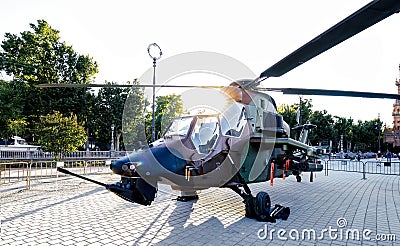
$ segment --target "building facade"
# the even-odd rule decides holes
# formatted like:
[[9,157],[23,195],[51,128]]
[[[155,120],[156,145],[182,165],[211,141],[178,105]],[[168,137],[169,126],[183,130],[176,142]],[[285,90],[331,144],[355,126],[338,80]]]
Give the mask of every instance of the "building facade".
[[[384,129],[383,138],[384,136],[383,142],[390,146],[396,147],[400,147],[400,100],[396,99],[393,105],[393,109],[392,113],[393,119],[393,127],[391,128],[386,128]],[[397,87],[398,94],[400,94],[400,80],[396,78],[395,84]],[[399,66],[399,74],[400,72],[400,64]]]

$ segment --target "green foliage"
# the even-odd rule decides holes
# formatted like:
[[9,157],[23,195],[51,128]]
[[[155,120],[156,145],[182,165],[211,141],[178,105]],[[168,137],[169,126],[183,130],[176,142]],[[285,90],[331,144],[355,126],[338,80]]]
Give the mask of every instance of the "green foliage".
[[40,83],[87,83],[92,75],[98,72],[97,64],[92,58],[87,55],[80,55],[75,52],[71,46],[66,45],[66,42],[60,42],[59,31],[54,29],[44,20],[38,20],[37,25],[30,24],[32,31],[24,31],[19,35],[8,33],[5,34],[5,39],[0,46],[4,49],[0,54],[0,69],[5,71],[7,74],[27,83],[33,85]]
[[353,119],[347,119],[343,117],[336,116],[334,117],[335,119],[334,130],[336,135],[338,136],[343,135],[347,137],[350,137],[351,135],[351,131],[353,124]]
[[[126,150],[130,150],[137,149],[145,145],[146,141],[145,124],[145,120],[148,113],[146,107],[148,104],[145,99],[144,94],[144,90],[141,88],[131,88],[128,96],[125,102],[124,109],[124,116],[122,120],[122,124],[123,142]],[[139,84],[139,80],[135,80],[132,84],[135,85]]]
[[8,127],[12,134],[16,135],[23,136],[24,131],[25,131],[28,124],[25,118],[21,118],[19,119],[9,119],[8,122]]
[[[354,123],[352,118],[348,119],[343,117],[329,115],[326,110],[320,111],[312,111],[312,107],[311,100],[304,99],[302,103],[302,120],[303,124],[308,120],[313,124],[317,125],[317,128],[313,129],[309,135],[309,139],[312,145],[328,145],[331,140],[333,144],[333,151],[340,151],[340,139],[343,134],[343,147],[344,151],[378,151],[378,140],[379,132],[383,135],[381,131],[382,123],[377,119],[374,120]],[[288,105],[284,104],[279,107],[278,113],[282,115],[284,120],[292,127],[296,125],[296,116],[299,104]],[[292,131],[290,135],[294,138],[297,138],[296,133]]]
[[[353,143],[353,147],[355,151],[362,151],[377,150],[378,148],[378,142],[379,132],[382,127],[382,122],[378,119],[373,119],[375,120],[361,122],[363,121],[358,121],[357,124],[352,125],[350,138],[351,137]],[[364,139],[368,139],[370,141],[363,141]],[[383,136],[382,132],[381,134],[381,138]]]
[[309,137],[310,140],[312,145],[327,145],[329,144],[327,140],[330,140],[334,138],[335,134],[334,129],[334,124],[333,126],[334,121],[333,117],[329,114],[328,114],[326,110],[322,110],[324,111],[317,111],[313,112],[310,116],[309,121],[316,125],[317,125],[317,127],[313,129]]
[[53,113],[45,116],[41,116],[39,121],[36,125],[35,132],[35,136],[37,136],[38,144],[41,145],[43,150],[46,151],[56,153],[67,153],[76,151],[85,143],[87,139],[85,129],[78,124],[77,117],[72,114],[69,116],[63,116],[60,112],[54,111]]
[[6,33],[1,45],[0,56],[0,71],[11,77],[11,81],[0,81],[0,131],[0,137],[9,138],[11,134],[15,134],[17,123],[22,119],[26,120],[25,129],[18,127],[18,133],[29,139],[32,135],[33,125],[39,120],[42,115],[52,114],[54,110],[66,115],[72,113],[78,116],[79,125],[88,125],[89,104],[93,102],[93,96],[85,89],[66,88],[48,89],[36,88],[35,85],[41,83],[89,83],[92,76],[99,71],[97,64],[90,56],[78,54],[73,48],[60,40],[59,31],[52,28],[45,20],[38,20],[36,24],[30,24],[30,30],[16,34]]
[[[10,122],[21,119],[25,119],[24,116],[24,106],[27,102],[25,96],[27,93],[27,88],[26,84],[15,81],[5,82],[7,81],[0,80],[0,133],[0,137],[7,139],[15,133],[15,129],[10,129]],[[24,136],[21,131],[20,136]]]
[[[132,143],[140,140],[145,141],[144,125],[145,113],[145,102],[143,89],[139,88],[127,88],[105,87],[100,89],[96,98],[94,99],[95,103],[93,108],[91,124],[94,130],[93,135],[98,142],[109,143],[105,146],[102,146],[103,149],[110,149],[111,130],[111,126],[114,125],[114,130],[115,144],[117,149],[126,142],[131,144]],[[139,81],[137,79],[132,82],[127,81],[127,84],[138,85]],[[123,132],[123,136],[128,138],[127,141],[121,142],[120,141]],[[112,84],[114,83],[107,82],[107,84]],[[128,149],[133,148],[130,145]],[[122,117],[125,112],[124,118]]]
[[[18,35],[16,34],[6,33],[5,38],[2,42],[0,54],[0,70],[12,77],[11,86],[20,88],[14,100],[19,100],[12,104],[22,109],[21,115],[25,117],[37,118],[41,115],[45,115],[51,113],[55,110],[65,114],[72,112],[77,115],[81,124],[84,124],[86,119],[85,103],[88,93],[86,89],[65,88],[51,89],[36,88],[35,85],[42,83],[89,83],[92,76],[98,72],[98,67],[96,62],[88,55],[81,55],[74,51],[73,48],[60,40],[59,31],[50,27],[50,26],[45,20],[38,20],[36,25],[30,24],[31,30],[22,32]],[[6,117],[15,119],[19,118],[15,111],[11,111],[12,115]]]
[[[155,119],[155,133],[156,139],[160,138],[163,133],[165,132],[166,128],[173,118],[180,117],[183,113],[183,103],[180,95],[172,94],[165,96],[157,96],[156,100]],[[146,125],[147,139],[150,140],[151,138],[151,125],[152,115],[153,114],[149,113],[146,120]]]
[[183,105],[182,100],[180,95],[172,94],[173,95],[161,96],[157,97],[156,119],[155,124],[156,122],[156,132],[160,133],[155,135],[161,138],[160,134],[164,133],[166,129],[166,128],[172,120],[174,118],[181,116],[183,112]]

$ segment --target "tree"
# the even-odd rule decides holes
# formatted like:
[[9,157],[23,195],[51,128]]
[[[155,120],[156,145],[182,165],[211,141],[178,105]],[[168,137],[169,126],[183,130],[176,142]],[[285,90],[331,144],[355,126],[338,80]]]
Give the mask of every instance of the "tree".
[[[15,133],[14,129],[10,129],[10,122],[17,120],[24,119],[24,105],[26,104],[26,100],[25,96],[27,93],[27,85],[23,84],[12,81],[8,82],[0,79],[0,132],[0,137],[7,139]],[[25,131],[25,129],[20,129],[18,134],[22,134],[20,136],[24,137],[21,131]]]
[[[123,131],[133,134],[133,128],[143,125],[142,132],[144,136],[144,117],[143,113],[145,109],[144,94],[143,89],[139,88],[129,88],[105,87],[100,89],[96,98],[95,101],[93,116],[93,128],[97,130],[93,133],[98,143],[104,143],[100,147],[103,149],[110,149],[111,130],[111,126],[114,125],[114,140],[117,151],[122,144],[120,144]],[[127,81],[127,84],[138,85],[139,81],[135,80],[132,82]],[[132,139],[137,137],[131,135]],[[127,97],[130,100],[126,103]],[[124,120],[123,122],[123,115],[125,111]],[[107,82],[107,84],[112,84],[114,83]]]
[[364,123],[360,120],[356,123],[358,124],[353,124],[352,129],[353,139],[352,139],[354,150],[355,151],[368,151],[369,146],[366,144],[364,140],[368,138],[368,133],[365,128],[364,125]]
[[[311,100],[305,99],[301,104],[303,117],[302,118],[303,125],[308,120],[317,126],[317,128],[312,129],[309,138],[312,145],[327,144],[329,140],[333,140],[333,151],[341,151],[340,147],[342,135],[343,135],[343,151],[377,151],[379,148],[379,140],[381,144],[383,139],[382,127],[382,123],[378,118],[370,121],[358,121],[356,125],[351,118],[349,119],[342,117],[329,115],[326,110],[320,111],[312,111],[312,107]],[[285,104],[279,107],[278,112],[291,127],[298,123],[296,121],[296,115],[300,104],[287,105]],[[295,134],[292,130],[291,137],[296,138]]]
[[77,117],[71,113],[70,116],[63,116],[60,112],[54,111],[53,113],[45,116],[41,116],[40,121],[36,124],[35,135],[38,140],[38,144],[42,146],[42,150],[54,153],[59,153],[63,154],[76,151],[86,142],[87,138],[86,133],[84,128],[78,124]]
[[340,151],[340,142],[342,134],[343,136],[343,146],[342,146],[344,150],[347,150],[348,143],[351,142],[352,138],[352,131],[351,131],[353,123],[353,119],[347,119],[343,117],[335,116],[334,115],[335,120],[333,128],[334,130],[334,140],[335,144],[337,147],[337,151]]
[[[382,127],[382,123],[379,119],[375,119],[370,121],[357,121],[357,125],[353,125],[352,130],[352,142],[354,147],[354,151],[378,151],[379,147],[378,141],[382,141],[383,133],[379,133]],[[380,134],[381,139],[378,139]]]
[[22,116],[37,118],[41,115],[50,114],[55,110],[65,114],[72,112],[77,115],[80,122],[85,123],[85,102],[87,95],[87,89],[63,88],[42,89],[33,86],[42,83],[89,83],[93,75],[98,72],[98,64],[88,55],[81,55],[74,51],[73,48],[60,40],[59,31],[52,28],[45,20],[38,20],[36,25],[30,24],[31,31],[26,31],[16,34],[6,33],[1,45],[2,49],[0,52],[0,70],[12,77],[13,86],[16,85],[21,88],[26,87],[22,96],[23,100],[19,101],[15,106],[22,105]]
[[16,135],[14,136],[20,135],[18,136],[23,136],[23,134],[26,129],[26,127],[28,124],[25,118],[22,118],[18,119],[9,119],[8,122],[8,129],[10,130],[11,134]]
[[[161,137],[161,135],[165,132],[166,128],[173,118],[180,117],[183,113],[183,103],[180,95],[172,94],[171,95],[161,96],[157,96],[156,100],[155,119],[155,133],[156,139]],[[148,142],[151,138],[151,128],[152,114],[148,114],[146,121],[146,130]]]
[[[122,129],[123,141],[125,149],[130,151],[136,149],[143,147],[147,143],[146,137],[146,133],[145,128],[146,118],[149,113],[146,108],[149,104],[146,100],[144,96],[144,91],[142,88],[132,87],[128,96],[125,102],[123,115],[122,122]],[[139,84],[138,79],[133,82],[134,85]]]
[[329,140],[332,140],[334,135],[333,123],[334,123],[333,117],[329,114],[328,114],[326,110],[322,110],[324,111],[315,111],[311,114],[310,119],[309,119],[311,123],[317,125],[317,127],[313,129],[312,130],[309,136],[310,142],[311,140],[312,145],[320,145],[324,144],[324,145],[328,144]]
[[60,41],[59,31],[54,29],[44,20],[38,20],[37,25],[29,24],[33,31],[23,31],[20,36],[6,32],[5,39],[0,46],[4,49],[0,54],[0,69],[5,71],[9,75],[14,77],[31,85],[42,83],[88,83],[91,77],[98,72],[97,64],[92,58],[87,55],[80,55],[75,52],[71,46],[66,45],[66,43]]

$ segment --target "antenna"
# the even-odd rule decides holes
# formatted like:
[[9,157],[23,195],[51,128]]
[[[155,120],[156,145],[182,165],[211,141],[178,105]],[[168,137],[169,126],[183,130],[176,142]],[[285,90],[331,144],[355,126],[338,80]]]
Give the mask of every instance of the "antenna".
[[297,111],[296,120],[297,124],[300,125],[302,124],[302,98],[303,97],[299,96],[299,107]]
[[300,125],[300,115],[301,113],[299,109],[297,110],[296,119],[297,125]]

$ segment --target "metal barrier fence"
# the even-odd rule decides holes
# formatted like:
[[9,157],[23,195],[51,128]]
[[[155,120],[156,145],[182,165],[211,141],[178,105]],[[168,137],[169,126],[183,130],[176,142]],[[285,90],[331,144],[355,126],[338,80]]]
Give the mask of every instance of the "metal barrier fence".
[[13,163],[0,163],[0,185],[6,183],[7,181],[10,182],[10,180],[18,181],[22,181],[27,180],[29,169],[29,163],[27,162],[15,162]]
[[56,156],[60,159],[67,160],[96,159],[103,159],[116,158],[126,156],[128,152],[124,151],[81,151],[69,153],[62,155],[55,155],[51,153],[43,152],[35,151],[37,152],[29,151],[0,151],[0,160],[29,160],[27,161],[34,160],[54,160]]
[[352,172],[363,173],[363,177],[365,180],[366,174],[372,174],[395,175],[400,175],[400,161],[396,160],[397,161],[379,161],[369,160],[365,161],[343,160],[326,160],[325,163],[325,175],[328,175],[329,170],[334,171],[339,171]]
[[113,160],[71,160],[62,162],[50,161],[26,162],[6,162],[0,163],[0,186],[4,184],[22,181],[26,181],[26,188],[30,190],[30,184],[32,180],[38,180],[48,178],[52,178],[66,175],[57,172],[57,167],[61,166],[70,170],[73,172],[84,175],[86,174],[110,171],[109,166]]

